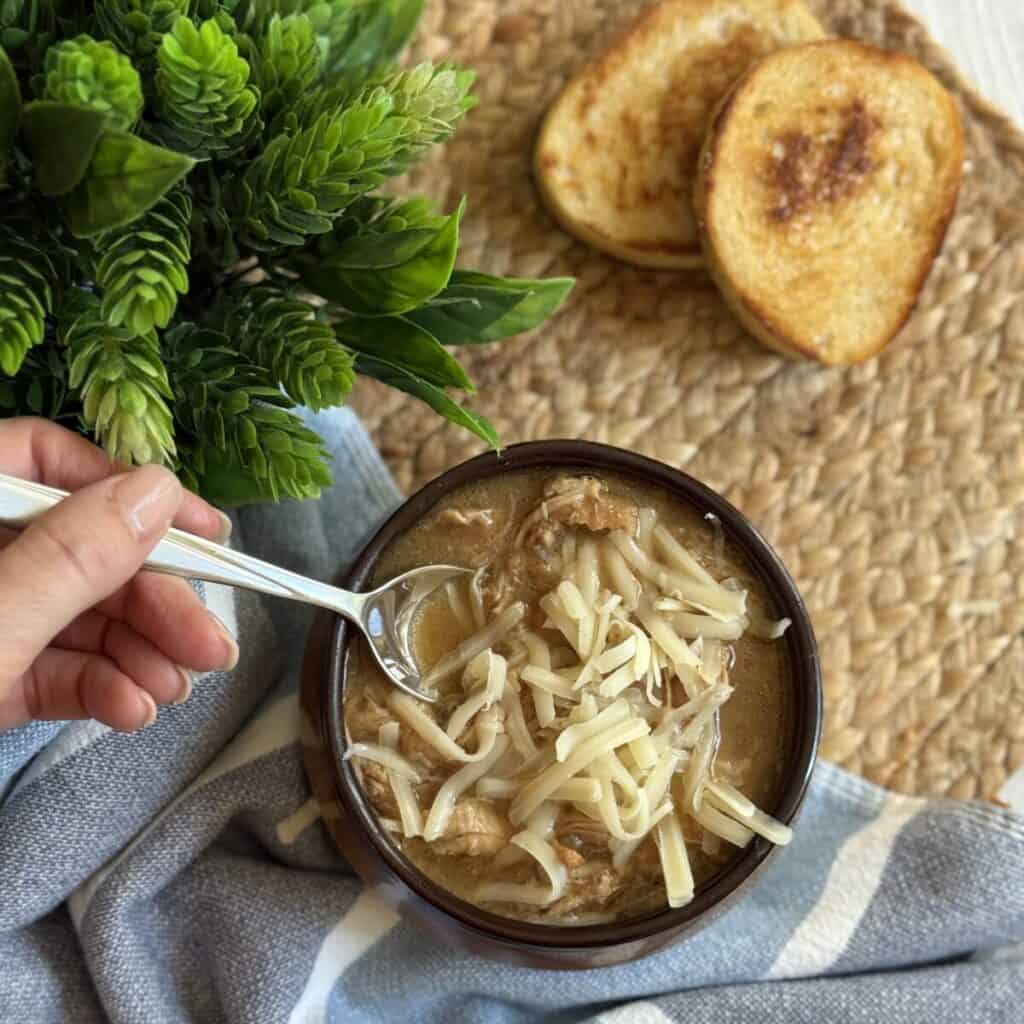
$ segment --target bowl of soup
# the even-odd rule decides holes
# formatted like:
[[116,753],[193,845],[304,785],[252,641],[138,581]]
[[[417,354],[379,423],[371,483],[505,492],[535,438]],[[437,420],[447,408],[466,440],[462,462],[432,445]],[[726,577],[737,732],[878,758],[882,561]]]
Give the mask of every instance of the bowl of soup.
[[418,565],[445,563],[470,570],[430,595],[411,626],[411,642],[433,702],[418,701],[389,685],[354,628],[326,612],[317,618],[306,653],[302,692],[306,769],[330,833],[360,876],[399,912],[447,942],[492,958],[543,967],[586,968],[633,960],[690,934],[731,905],[790,841],[814,765],[821,724],[820,666],[810,619],[791,576],[755,527],[721,496],[680,471],[630,452],[584,441],[525,443],[457,465],[411,498],[378,530],[339,583],[364,591]]

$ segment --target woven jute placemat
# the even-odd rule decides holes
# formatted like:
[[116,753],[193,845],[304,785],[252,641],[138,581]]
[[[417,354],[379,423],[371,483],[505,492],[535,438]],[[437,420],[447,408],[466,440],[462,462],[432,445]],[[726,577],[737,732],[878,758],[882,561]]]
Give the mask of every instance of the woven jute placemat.
[[[1024,541],[1017,536],[1024,500],[1024,136],[962,83],[953,64],[914,19],[888,0],[820,0],[812,4],[830,31],[910,53],[935,71],[961,102],[969,145],[966,179],[957,215],[915,316],[897,342],[867,365],[841,371],[786,361],[755,344],[730,316],[703,275],[635,271],[575,242],[556,227],[539,203],[530,175],[531,150],[541,114],[570,74],[643,5],[637,0],[433,0],[412,56],[454,60],[477,69],[480,102],[455,138],[411,183],[450,206],[464,193],[469,199],[461,261],[487,271],[525,276],[574,274],[579,282],[563,313],[528,337],[463,353],[481,392],[471,405],[492,418],[506,442],[552,437],[583,437],[631,448],[684,469],[722,492],[757,524],[791,568],[811,609],[823,657],[827,706],[822,755],[891,788],[919,794],[990,797],[1024,760]],[[481,447],[411,399],[362,383],[355,403],[403,488],[412,489]]]

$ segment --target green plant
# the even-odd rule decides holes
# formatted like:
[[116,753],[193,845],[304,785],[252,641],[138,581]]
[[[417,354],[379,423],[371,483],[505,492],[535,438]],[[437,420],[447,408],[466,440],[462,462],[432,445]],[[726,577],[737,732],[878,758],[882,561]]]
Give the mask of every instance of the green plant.
[[393,62],[418,20],[423,0],[5,0],[0,3],[0,415],[37,414],[77,426],[123,462],[165,461],[192,487],[223,503],[314,497],[330,482],[322,441],[303,424],[298,406],[317,410],[343,404],[359,373],[402,389],[496,447],[498,438],[486,420],[462,407],[453,393],[474,387],[449,347],[497,340],[536,327],[562,303],[572,281],[504,279],[455,268],[463,206],[439,213],[426,200],[385,197],[376,191],[448,136],[471,105],[472,74],[443,64],[400,69]]

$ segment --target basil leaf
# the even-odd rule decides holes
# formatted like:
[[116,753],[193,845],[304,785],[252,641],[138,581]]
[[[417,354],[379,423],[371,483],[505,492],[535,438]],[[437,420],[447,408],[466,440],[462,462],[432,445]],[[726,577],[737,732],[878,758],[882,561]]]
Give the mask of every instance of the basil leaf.
[[438,387],[454,387],[472,393],[476,389],[458,361],[430,334],[418,326],[400,318],[380,318],[360,319],[356,318],[336,324],[335,331],[338,339],[356,352],[384,360],[404,369]]
[[156,146],[128,133],[107,131],[100,137],[86,175],[66,200],[72,231],[77,237],[88,237],[109,229],[130,223],[147,210],[194,166],[195,161],[185,155]]
[[495,449],[500,450],[500,442],[496,430],[485,418],[465,409],[447,395],[444,391],[401,367],[382,359],[362,354],[356,354],[356,370],[422,400],[436,412],[451,422],[468,430]]
[[337,245],[330,257],[330,267],[345,270],[378,269],[392,268],[404,264],[418,255],[436,238],[438,231],[430,228],[414,228],[390,233],[357,235]]
[[13,146],[20,124],[22,109],[20,90],[14,70],[4,49],[0,46],[0,183],[4,181],[3,171],[7,157]]
[[302,273],[302,283],[323,297],[360,316],[386,316],[404,313],[416,308],[442,291],[451,277],[458,244],[459,224],[465,205],[464,200],[452,215],[443,219],[441,225],[432,231],[433,237],[409,259],[397,266],[365,269],[338,265],[331,258],[325,264],[309,266]]
[[574,278],[530,279],[501,278],[476,272],[455,270],[448,285],[433,301],[409,313],[407,317],[428,330],[445,344],[474,344],[494,341],[530,330],[544,321],[558,309],[573,286]]
[[445,344],[470,344],[482,341],[481,334],[508,313],[523,300],[524,294],[517,291],[492,288],[477,288],[469,295],[464,289],[450,286],[425,305],[406,313],[406,318],[425,328]]
[[106,115],[90,108],[46,101],[28,103],[24,110],[23,125],[29,151],[34,164],[36,184],[44,195],[57,196],[69,193],[76,187],[86,174],[106,124]]

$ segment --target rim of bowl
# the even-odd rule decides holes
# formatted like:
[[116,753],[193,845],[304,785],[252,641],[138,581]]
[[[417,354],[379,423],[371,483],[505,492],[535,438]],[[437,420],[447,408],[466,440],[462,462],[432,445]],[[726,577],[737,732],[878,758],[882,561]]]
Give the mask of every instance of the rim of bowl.
[[[793,621],[785,635],[795,699],[790,768],[772,815],[791,825],[803,803],[816,759],[822,720],[822,697],[820,664],[815,636],[803,599],[782,560],[745,516],[718,493],[682,471],[630,451],[598,443],[573,440],[530,441],[471,458],[442,474],[401,504],[370,539],[344,577],[344,585],[363,590],[381,553],[454,489],[507,471],[535,469],[604,471],[658,486],[703,512],[717,515],[726,536],[741,552],[771,598],[780,615]],[[330,636],[326,684],[322,688],[322,714],[337,793],[386,864],[415,894],[469,928],[502,942],[535,947],[575,949],[607,947],[685,928],[732,894],[770,859],[777,847],[758,836],[737,858],[697,889],[694,899],[682,908],[661,910],[621,922],[580,926],[539,924],[502,917],[460,899],[425,876],[408,860],[379,823],[355,776],[351,761],[342,759],[347,745],[342,714],[349,642],[356,632],[339,617]]]

